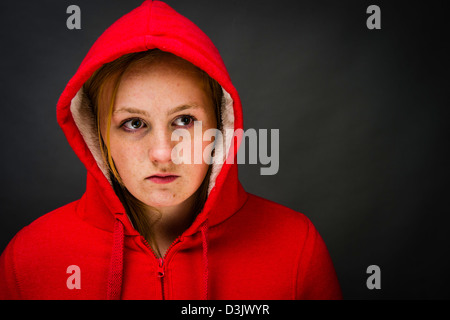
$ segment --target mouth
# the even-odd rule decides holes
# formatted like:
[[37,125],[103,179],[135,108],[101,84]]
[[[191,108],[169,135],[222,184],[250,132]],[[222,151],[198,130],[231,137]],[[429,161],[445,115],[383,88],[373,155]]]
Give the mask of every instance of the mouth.
[[171,174],[157,174],[147,177],[146,179],[158,184],[164,184],[172,182],[178,178],[179,178],[179,176]]

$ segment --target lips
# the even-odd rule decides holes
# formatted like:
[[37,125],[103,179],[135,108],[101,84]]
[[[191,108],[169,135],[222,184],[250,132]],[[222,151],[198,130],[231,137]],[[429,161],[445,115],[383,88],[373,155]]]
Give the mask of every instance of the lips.
[[147,178],[147,180],[149,180],[155,183],[160,184],[164,184],[172,182],[178,178],[179,178],[179,176],[170,174],[156,174],[158,175],[153,175]]

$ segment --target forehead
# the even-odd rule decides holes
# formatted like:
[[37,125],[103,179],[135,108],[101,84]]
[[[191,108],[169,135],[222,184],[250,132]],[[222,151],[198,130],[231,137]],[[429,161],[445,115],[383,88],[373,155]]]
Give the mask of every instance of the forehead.
[[126,70],[121,79],[118,89],[116,98],[118,102],[129,101],[135,101],[142,98],[145,102],[153,102],[158,103],[162,100],[167,104],[182,102],[184,100],[198,100],[199,103],[207,102],[208,98],[203,79],[200,72],[190,64],[183,61],[172,59],[168,60],[164,60],[152,61],[151,63],[139,62],[131,66]]
[[211,95],[205,74],[192,64],[172,54],[163,54],[155,57],[151,56],[132,62],[119,78],[120,73],[113,76],[105,83],[103,99],[107,103],[102,105],[110,105],[111,99],[113,95],[114,87],[117,86],[117,91],[114,103],[126,100],[135,100],[139,98],[151,99],[169,94],[180,99],[184,96],[197,97],[209,104],[211,100]]
[[199,69],[189,62],[172,54],[166,54],[164,53],[156,56],[149,56],[131,63],[125,71],[121,81],[128,80],[138,77],[141,78],[146,76],[163,77],[168,78],[173,77],[184,78],[189,81],[200,81],[204,78],[202,73]]

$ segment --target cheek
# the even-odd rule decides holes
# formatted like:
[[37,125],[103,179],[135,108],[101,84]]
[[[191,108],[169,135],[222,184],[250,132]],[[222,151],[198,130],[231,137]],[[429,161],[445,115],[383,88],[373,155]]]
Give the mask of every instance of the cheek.
[[193,139],[191,142],[191,155],[192,163],[197,164],[211,164],[211,160],[212,152],[214,148],[215,135],[221,134],[214,124],[212,120],[208,119],[208,121],[203,122],[201,130],[192,130],[195,132],[191,132],[191,136]]
[[139,167],[143,160],[144,151],[142,147],[138,144],[134,143],[130,143],[130,141],[123,141],[112,136],[110,140],[110,145],[111,155],[114,161],[115,166],[121,178],[125,183],[131,179],[129,178],[136,178],[139,171]]
[[185,184],[184,188],[190,189],[185,191],[191,194],[195,192],[199,188],[203,181],[207,173],[209,167],[208,165],[203,163],[204,164],[197,164],[185,165],[184,172],[185,180],[186,181],[182,183]]
[[211,141],[207,140],[198,143],[201,145],[201,149],[198,151],[194,151],[197,153],[197,157],[201,157],[201,163],[195,163],[191,165],[191,169],[193,177],[196,182],[197,188],[202,183],[206,175],[208,170],[211,163],[211,158],[212,146],[214,142],[214,137]]
[[192,187],[198,188],[203,181],[207,173],[211,161],[210,157],[211,157],[212,146],[214,139],[203,141],[203,136],[197,136],[191,135],[195,138],[191,142],[190,150],[191,152],[190,162],[188,161],[182,164],[184,172],[188,178],[190,183],[191,183]]

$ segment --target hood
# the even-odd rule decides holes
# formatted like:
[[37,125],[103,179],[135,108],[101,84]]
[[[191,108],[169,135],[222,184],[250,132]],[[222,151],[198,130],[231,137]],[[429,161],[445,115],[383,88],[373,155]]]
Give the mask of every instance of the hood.
[[[70,145],[87,170],[87,193],[91,192],[101,199],[116,222],[114,226],[110,224],[101,225],[103,220],[97,216],[94,209],[86,219],[114,233],[114,245],[110,277],[121,277],[121,270],[114,270],[116,264],[122,264],[120,255],[123,255],[123,236],[128,235],[136,235],[136,231],[127,217],[125,209],[114,191],[104,162],[102,158],[93,116],[88,99],[84,93],[82,87],[92,74],[103,65],[129,53],[158,49],[172,53],[188,61],[206,72],[220,84],[223,90],[222,113],[222,131],[225,142],[224,150],[217,144],[215,154],[223,154],[224,158],[213,163],[207,200],[202,211],[196,218],[194,222],[182,235],[188,236],[200,231],[204,236],[204,247],[207,246],[207,228],[224,221],[239,209],[245,201],[246,195],[238,179],[237,152],[240,142],[240,136],[233,140],[233,132],[238,129],[243,129],[243,121],[241,101],[217,49],[211,41],[196,25],[163,2],[146,0],[138,7],[116,21],[97,39],[66,86],[57,103],[57,119]],[[113,259],[120,259],[119,263],[114,263]]]

